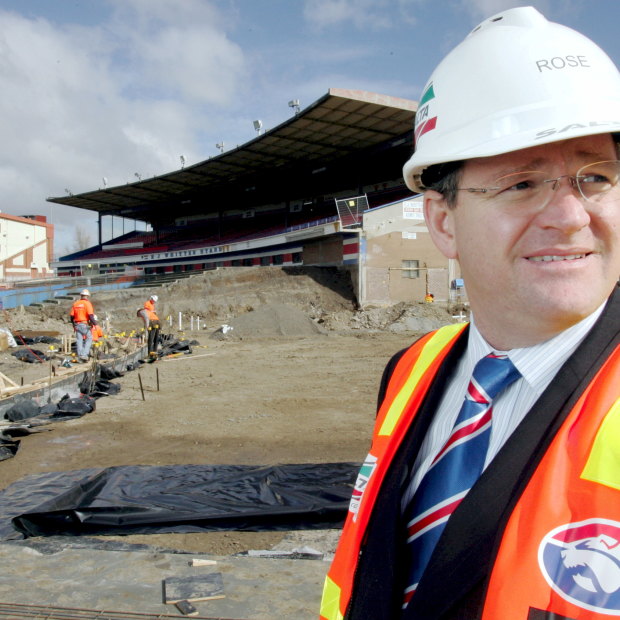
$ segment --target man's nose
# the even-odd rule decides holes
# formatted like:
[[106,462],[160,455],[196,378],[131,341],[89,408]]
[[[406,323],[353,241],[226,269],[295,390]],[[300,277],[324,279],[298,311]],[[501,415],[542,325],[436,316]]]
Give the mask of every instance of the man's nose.
[[588,225],[590,221],[590,215],[587,201],[580,192],[575,176],[563,175],[551,180],[550,194],[545,206],[541,212],[542,222],[545,227],[552,227],[569,233],[574,232]]

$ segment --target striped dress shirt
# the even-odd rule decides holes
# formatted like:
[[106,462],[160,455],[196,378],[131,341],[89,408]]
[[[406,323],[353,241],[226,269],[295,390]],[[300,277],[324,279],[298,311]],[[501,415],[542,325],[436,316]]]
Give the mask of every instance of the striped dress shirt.
[[449,380],[435,417],[423,442],[413,467],[408,487],[403,495],[401,506],[403,510],[410,500],[437,453],[448,439],[459,411],[475,365],[483,357],[492,352],[507,354],[522,376],[494,401],[492,430],[485,464],[486,468],[565,362],[584,339],[604,309],[605,302],[591,315],[551,339],[534,346],[506,351],[495,351],[484,339],[478,330],[472,315],[466,351],[456,367],[453,375]]

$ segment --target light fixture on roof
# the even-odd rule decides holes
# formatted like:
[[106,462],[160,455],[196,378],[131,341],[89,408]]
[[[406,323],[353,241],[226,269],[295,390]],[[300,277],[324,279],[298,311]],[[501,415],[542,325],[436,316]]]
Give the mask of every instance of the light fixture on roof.
[[183,170],[186,160],[184,156],[185,155],[180,155],[181,167]]
[[295,114],[298,114],[300,111],[300,101],[299,99],[295,99],[288,102],[288,106],[293,109],[294,109]]
[[254,120],[253,123],[254,128],[257,132],[257,133],[259,136],[263,125],[261,120]]
[[218,143],[214,146],[219,149],[222,154],[224,150],[224,143],[223,141]]
[[140,181],[141,181],[141,177],[142,178],[140,174],[136,172],[135,174],[134,172],[134,176]]

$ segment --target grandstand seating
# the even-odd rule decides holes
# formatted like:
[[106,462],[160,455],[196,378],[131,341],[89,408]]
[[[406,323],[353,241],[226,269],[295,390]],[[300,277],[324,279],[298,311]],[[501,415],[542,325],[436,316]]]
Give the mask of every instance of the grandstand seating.
[[[223,219],[220,232],[214,232],[212,227],[182,227],[168,228],[158,233],[133,231],[105,243],[106,249],[100,249],[99,246],[74,254],[71,258],[79,258],[81,262],[90,260],[174,251],[221,245],[273,236],[295,230],[336,220],[333,207],[328,217],[316,218],[316,210],[311,213],[290,214],[296,216],[285,221],[280,212],[278,219],[271,214],[264,216],[260,214],[253,218],[243,218],[239,216]],[[142,242],[142,247],[134,248],[121,247],[125,244]],[[326,211],[324,208],[317,211]]]

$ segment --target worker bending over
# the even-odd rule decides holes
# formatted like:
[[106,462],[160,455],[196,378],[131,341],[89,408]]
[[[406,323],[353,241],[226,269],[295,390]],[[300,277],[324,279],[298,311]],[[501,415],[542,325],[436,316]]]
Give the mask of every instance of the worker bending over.
[[148,334],[148,353],[149,357],[157,357],[157,352],[161,325],[160,320],[155,310],[155,305],[158,300],[158,295],[151,295],[148,300],[144,304],[144,311],[143,316],[146,315],[146,327]]

